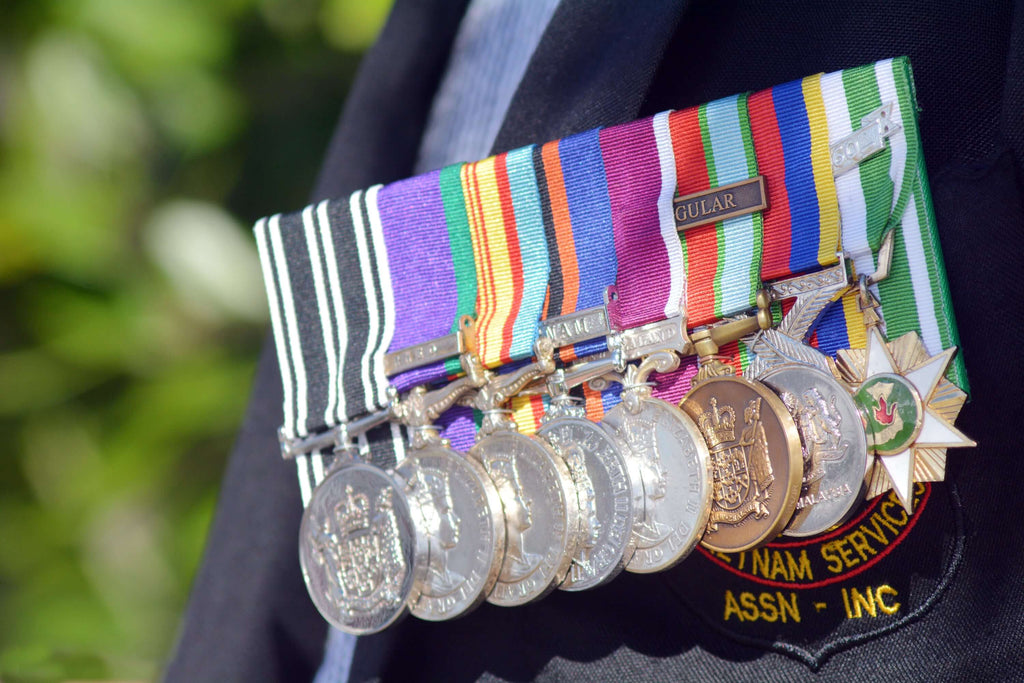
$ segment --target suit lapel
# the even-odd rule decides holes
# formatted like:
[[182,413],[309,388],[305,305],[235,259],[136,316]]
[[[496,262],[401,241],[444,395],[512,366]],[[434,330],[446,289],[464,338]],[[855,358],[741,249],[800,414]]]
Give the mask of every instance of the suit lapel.
[[336,198],[377,183],[394,181],[411,175],[417,152],[435,92],[446,67],[452,44],[468,0],[397,0],[378,40],[365,57],[348,97],[326,155],[312,199]]
[[652,0],[641,3],[624,3],[611,0],[562,0],[553,17],[530,63],[510,106],[493,148],[496,153],[533,143],[540,143],[598,127],[622,123],[636,118],[662,56],[687,5],[685,0]]

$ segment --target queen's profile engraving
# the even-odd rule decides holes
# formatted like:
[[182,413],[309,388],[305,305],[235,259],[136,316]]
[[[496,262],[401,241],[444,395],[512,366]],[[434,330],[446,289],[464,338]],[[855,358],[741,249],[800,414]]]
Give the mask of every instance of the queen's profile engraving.
[[409,493],[415,504],[414,509],[418,515],[421,528],[427,538],[429,549],[429,562],[424,592],[434,597],[446,595],[458,589],[465,581],[465,577],[449,566],[450,553],[459,544],[461,520],[455,512],[452,497],[450,477],[448,473],[419,465],[414,471],[408,482]]
[[484,459],[484,464],[497,489],[504,509],[506,520],[506,557],[501,570],[500,580],[504,582],[514,582],[529,576],[539,565],[543,556],[527,551],[528,533],[533,524],[532,501],[524,493],[515,455],[502,453]]

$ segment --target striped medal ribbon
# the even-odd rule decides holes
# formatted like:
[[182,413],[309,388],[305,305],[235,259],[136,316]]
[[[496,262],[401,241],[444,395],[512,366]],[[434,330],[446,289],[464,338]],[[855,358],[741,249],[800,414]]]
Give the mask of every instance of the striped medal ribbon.
[[[478,357],[484,369],[496,369],[473,398],[474,406],[485,413],[476,443],[468,455],[480,463],[496,485],[505,515],[505,552],[495,585],[487,600],[499,606],[516,606],[540,598],[563,581],[580,541],[579,506],[574,483],[566,463],[544,442],[520,431],[515,416],[510,420],[503,406],[529,383],[555,369],[551,341],[537,338],[541,315],[547,295],[550,267],[540,187],[543,176],[536,165],[543,157],[533,145],[463,166],[461,173],[477,267],[478,289],[476,320]],[[538,359],[530,363],[536,347]],[[531,418],[525,426],[535,426]],[[532,405],[525,408],[532,416]]]
[[[564,366],[548,379],[545,412],[531,411],[537,435],[551,446],[568,467],[575,489],[583,534],[566,577],[559,583],[560,590],[577,591],[593,588],[610,581],[632,561],[637,544],[633,531],[639,528],[646,510],[640,461],[601,420],[607,412],[620,402],[621,384],[606,381],[602,390],[595,389],[588,380],[614,371],[614,360],[606,354],[611,333],[604,296],[617,277],[617,259],[606,161],[611,164],[621,163],[622,156],[615,153],[615,137],[609,138],[604,131],[593,131],[546,144],[540,150],[550,210],[545,213],[551,271],[544,314],[545,333],[558,347],[558,358]],[[583,396],[583,406],[569,393],[578,385]],[[525,420],[517,411],[516,419],[521,428]],[[529,399],[536,408],[539,397]]]
[[[463,164],[455,164],[442,169],[388,185],[381,190],[380,209],[396,305],[397,323],[389,351],[393,353],[458,332],[461,318],[474,314],[477,297],[477,271],[466,206],[465,194],[461,177]],[[390,378],[392,386],[400,392],[415,386],[434,384],[462,373],[457,355],[397,373]],[[466,450],[473,443],[476,427],[472,409],[457,405],[437,419],[443,438],[449,438],[456,450]]]
[[[904,56],[821,76],[821,85],[832,142],[843,140],[867,126],[880,109],[890,108],[889,118],[897,124],[881,150],[835,178],[837,197],[842,217],[844,250],[851,256],[858,274],[871,275],[877,267],[877,253],[884,234],[895,230],[895,245],[890,276],[872,289],[879,298],[887,336],[892,339],[911,331],[918,331],[928,352],[934,355],[959,343],[921,148],[910,63]],[[842,348],[863,348],[866,342],[862,317],[851,295],[841,307],[827,312],[817,330],[819,345],[829,355]],[[969,387],[961,355],[951,362],[947,377],[966,392]]]
[[[780,279],[796,272],[817,270],[838,260],[839,223],[830,165],[828,137],[817,80],[813,77],[754,94],[728,97],[672,115],[672,131],[688,154],[678,156],[680,195],[697,198],[715,188],[732,187],[762,175],[768,192],[768,208],[681,231],[688,286],[688,324],[698,328],[755,307],[763,278]],[[802,447],[796,423],[783,401],[764,384],[739,376],[750,359],[745,348],[733,342],[702,347],[697,329],[692,336],[703,365],[679,405],[697,422],[710,450],[714,474],[714,492],[704,546],[723,553],[747,550],[772,540],[789,522],[797,506],[803,472]],[[737,472],[736,457],[742,459],[742,475]]]
[[[380,197],[404,197],[401,182],[259,221],[256,229],[284,387],[284,438],[300,438],[380,409],[387,401],[382,355],[406,342],[394,340],[397,319],[433,317],[439,306],[455,309],[436,316],[430,331],[451,331],[457,315],[476,309],[483,362],[492,369],[529,356],[538,311],[551,315],[586,306],[613,276],[619,300],[609,310],[616,328],[631,328],[685,311],[692,327],[750,308],[759,283],[833,264],[841,215],[842,245],[860,274],[871,274],[882,236],[895,229],[895,251],[891,276],[874,287],[889,337],[917,330],[931,354],[958,342],[920,151],[909,63],[901,58],[837,72],[642,120],[428,174],[433,199],[427,214],[448,232],[448,266],[429,264],[430,278],[419,278],[408,299],[396,301],[392,278],[413,259],[422,239],[403,240],[406,256],[383,269],[389,251],[403,249],[383,237]],[[766,178],[768,209],[676,233],[672,199],[715,188],[759,174]],[[852,295],[825,312],[810,342],[827,353],[864,344],[863,325]],[[838,173],[826,159],[827,149],[865,129],[881,108],[896,125],[878,152]],[[611,226],[615,260],[576,234],[577,226]],[[688,362],[671,377],[660,377],[658,392],[675,401],[686,389],[695,366]],[[329,464],[320,453],[296,459],[307,494]],[[464,411],[440,420],[467,446],[473,424]],[[442,376],[440,366],[392,379],[401,387]],[[950,366],[949,378],[964,389],[968,385],[959,357]],[[395,202],[384,212],[399,221],[420,220]],[[738,371],[749,361],[743,348],[724,347]],[[379,427],[371,439],[358,439],[365,454],[372,443],[393,440]],[[397,445],[373,446],[386,461]],[[425,283],[441,303],[426,306]],[[451,376],[459,371],[451,358],[442,371]],[[590,415],[600,411],[591,395]]]
[[[301,439],[382,409],[388,400],[383,360],[394,333],[396,318],[394,297],[378,203],[382,187],[355,192],[348,199],[326,200],[298,212],[261,219],[254,228],[263,271],[282,380],[284,421],[280,433],[285,441]],[[385,423],[356,438],[362,457],[383,468],[391,467],[404,447],[401,431]],[[312,490],[324,477],[332,462],[331,447],[299,455],[295,457],[303,503],[308,504]]]
[[[417,526],[417,514],[403,482],[391,476],[391,468],[404,457],[405,444],[400,426],[386,421],[389,396],[383,361],[395,331],[395,304],[379,205],[381,185],[353,194],[347,201],[324,201],[297,214],[272,217],[256,225],[256,236],[264,270],[284,388],[284,425],[281,431],[283,451],[294,450],[304,510],[298,536],[299,560],[310,597],[326,621],[347,633],[357,635],[376,632],[395,622],[407,611],[409,596],[426,578],[429,557],[426,539]],[[351,458],[350,445],[359,451],[366,463]],[[359,597],[371,585],[375,600]],[[359,424],[357,446],[349,440]],[[333,455],[339,445],[347,452]],[[345,458],[334,467],[334,457]],[[374,543],[362,542],[367,535]]]
[[[534,150],[550,270],[542,319],[548,321],[586,310],[597,311],[603,304],[606,289],[614,283],[617,267],[600,131],[595,130],[544,144]],[[523,433],[535,433],[545,413],[547,396],[516,396],[512,402],[514,417]],[[566,363],[606,351],[607,336],[600,335],[557,348],[559,362]],[[616,401],[617,389],[609,388],[603,393],[586,387],[583,391],[593,420],[598,421],[603,414],[603,404]]]
[[[468,374],[429,391],[428,387],[463,371],[457,364],[464,350],[463,335],[474,334],[474,326],[463,324],[476,306],[476,268],[461,180],[464,166],[457,165],[386,186],[380,193],[379,203],[398,315],[388,360],[394,389],[390,415],[407,427],[411,446],[394,471],[408,496],[418,536],[426,541],[428,569],[412,588],[406,604],[413,615],[431,621],[450,619],[474,609],[492,592],[505,554],[505,517],[497,488],[481,464],[443,442],[435,421],[443,409],[454,404],[485,377],[480,368],[467,366]],[[448,415],[447,433],[466,425],[471,436],[474,425],[465,407],[460,414]],[[428,306],[423,305],[423,292],[434,292]]]
[[[461,167],[462,186],[466,199],[466,211],[476,264],[477,282],[476,320],[478,356],[485,368],[512,371],[532,355],[540,318],[545,305],[549,276],[551,271],[545,215],[552,213],[547,183],[543,181],[543,154],[540,148],[528,146]],[[512,406],[514,417],[526,433],[532,433],[543,410],[541,401],[517,396]]]

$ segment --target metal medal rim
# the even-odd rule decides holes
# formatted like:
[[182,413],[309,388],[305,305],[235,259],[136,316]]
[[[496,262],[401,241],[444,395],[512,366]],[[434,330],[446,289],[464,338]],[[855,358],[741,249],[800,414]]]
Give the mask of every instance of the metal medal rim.
[[[867,434],[862,424],[858,422],[856,432],[860,434],[865,448],[857,450],[863,461],[862,474],[856,481],[857,490],[849,497],[849,502],[843,511],[825,526],[817,525],[808,530],[791,526],[796,514],[795,510],[789,524],[783,530],[780,535],[793,538],[804,538],[818,535],[844,522],[855,512],[858,502],[864,499],[864,475],[867,471],[870,460],[868,456]],[[779,391],[772,382],[773,377],[783,373],[797,370],[817,375],[822,379],[835,385],[837,390],[836,395],[841,396],[851,413],[859,419],[861,410],[847,387],[832,375],[817,367],[802,364],[788,363],[771,368],[757,379],[774,391]]]
[[[336,466],[314,490],[309,503],[303,512],[300,525],[299,560],[304,582],[311,600],[325,620],[343,632],[358,636],[371,634],[380,632],[402,619],[408,612],[408,598],[413,586],[420,582],[426,570],[428,550],[425,541],[415,524],[410,502],[404,492],[404,488],[389,472],[365,463],[352,462]],[[410,575],[407,581],[406,594],[399,606],[382,622],[371,628],[357,628],[336,618],[321,605],[321,597],[314,592],[312,588],[304,550],[305,540],[309,527],[311,511],[318,491],[326,490],[325,485],[333,479],[357,471],[361,471],[382,479],[393,491],[396,510],[405,515],[413,535],[412,555],[409,564]]]
[[627,448],[611,429],[602,424],[593,422],[583,417],[559,416],[542,425],[536,433],[558,456],[564,460],[556,447],[548,441],[546,435],[563,425],[577,425],[582,428],[592,430],[609,444],[616,459],[627,480],[629,510],[627,514],[628,526],[623,536],[624,542],[614,549],[618,559],[602,573],[595,575],[587,580],[571,582],[572,572],[568,571],[565,578],[558,584],[558,589],[571,592],[580,591],[600,586],[612,580],[621,572],[632,557],[636,546],[633,531],[637,518],[634,502],[639,491],[642,501],[642,485],[639,472],[632,460],[626,456]]
[[[635,564],[636,553],[625,566],[625,570],[631,573],[648,574],[666,570],[674,566],[686,558],[701,541],[711,510],[712,488],[712,466],[709,449],[696,423],[680,408],[662,399],[648,396],[640,399],[641,408],[637,415],[648,409],[662,412],[678,423],[689,436],[696,452],[700,471],[703,473],[699,512],[693,524],[691,538],[674,553],[666,556],[666,560],[650,567],[640,567]],[[629,413],[625,403],[619,403],[605,417],[606,421],[610,416],[613,422],[619,421],[618,413]],[[638,456],[632,452],[624,438],[618,435],[618,429],[606,423],[607,427],[615,433],[626,445],[626,451],[635,464]],[[648,485],[641,474],[640,479],[644,492],[644,500],[646,505],[646,492]],[[636,548],[637,531],[635,523],[632,536]],[[635,520],[639,524],[639,516]]]
[[[487,570],[485,579],[476,595],[463,607],[457,611],[439,616],[434,616],[419,609],[420,600],[427,575],[427,569],[415,583],[406,602],[412,615],[424,621],[443,621],[463,616],[471,612],[484,602],[494,588],[504,560],[506,524],[500,497],[493,482],[478,462],[459,453],[449,447],[439,444],[429,444],[421,449],[410,449],[405,459],[395,468],[399,472],[407,462],[418,460],[424,456],[442,456],[458,463],[455,467],[464,468],[462,472],[474,476],[483,492],[489,514],[492,545],[488,553],[491,557],[491,563]],[[429,542],[425,542],[427,549],[425,568],[429,568],[430,561]],[[425,537],[417,526],[417,533]]]
[[[493,589],[486,599],[490,603],[499,606],[518,606],[538,600],[552,592],[564,578],[576,553],[580,540],[578,501],[576,499],[576,490],[567,466],[543,441],[529,437],[516,431],[498,431],[486,436],[475,444],[468,453],[483,466],[481,453],[487,449],[489,444],[497,443],[502,439],[518,440],[527,448],[531,449],[539,456],[538,460],[549,465],[554,472],[557,480],[556,491],[560,497],[565,514],[565,521],[561,545],[561,556],[551,576],[542,589],[527,597],[511,602],[497,601]],[[499,576],[494,585],[496,587],[500,581],[500,569],[504,567],[505,556],[499,566]],[[505,518],[504,507],[502,502],[503,518]],[[506,549],[507,547],[507,525],[506,527]]]
[[759,547],[777,537],[790,521],[795,510],[801,488],[803,470],[801,444],[799,432],[794,420],[782,401],[770,388],[759,382],[750,380],[741,376],[721,376],[710,378],[691,388],[683,398],[679,405],[685,404],[696,392],[718,384],[738,383],[753,391],[766,401],[780,421],[783,434],[788,445],[789,455],[789,475],[782,506],[776,518],[766,531],[750,542],[741,546],[727,548],[715,545],[705,537],[701,542],[704,547],[713,551],[725,553],[736,553]]

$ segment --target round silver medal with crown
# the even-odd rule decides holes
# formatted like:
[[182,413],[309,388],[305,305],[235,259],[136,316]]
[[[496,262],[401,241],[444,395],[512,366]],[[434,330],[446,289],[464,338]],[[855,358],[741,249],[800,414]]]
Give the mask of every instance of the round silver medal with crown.
[[506,523],[506,552],[497,582],[487,601],[502,606],[521,605],[544,596],[565,578],[579,543],[579,510],[575,486],[565,462],[540,441],[514,431],[495,431],[483,439],[470,450],[470,455],[478,459],[495,484],[503,505]]
[[393,623],[405,613],[407,599],[426,568],[426,546],[414,527],[413,512],[403,490],[388,473],[366,464],[350,463],[339,467],[326,477],[314,491],[300,526],[300,560],[304,579],[313,602],[327,621],[344,632],[360,635],[378,632]]

